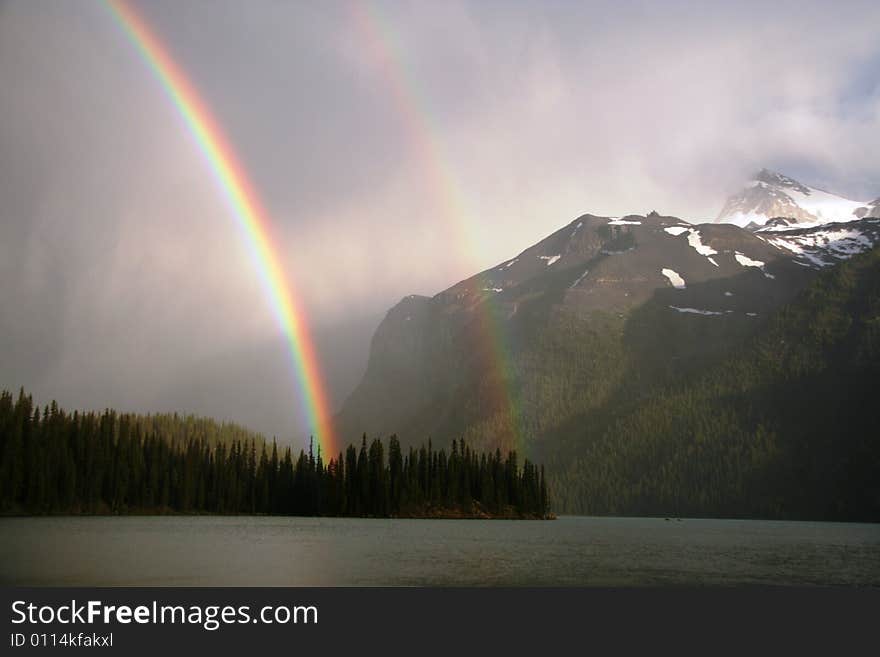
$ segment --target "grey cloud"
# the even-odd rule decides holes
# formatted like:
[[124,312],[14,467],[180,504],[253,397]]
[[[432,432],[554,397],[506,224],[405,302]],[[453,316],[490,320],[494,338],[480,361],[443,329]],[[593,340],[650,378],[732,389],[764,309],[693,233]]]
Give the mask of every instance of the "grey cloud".
[[[307,3],[158,1],[138,4],[215,112],[265,201],[284,260],[319,340],[333,398],[339,403],[364,367],[370,332],[389,305],[408,293],[432,294],[475,271],[509,257],[582,212],[617,214],[655,209],[691,218],[709,218],[749,172],[766,165],[858,198],[880,195],[880,124],[876,3],[505,2]],[[66,405],[193,411],[239,420],[272,435],[301,437],[305,427],[278,326],[239,230],[191,137],[150,73],[101,4],[36,1],[0,4],[0,330],[0,387],[28,386],[43,400],[54,397]],[[365,11],[378,29],[379,47],[359,17]]]

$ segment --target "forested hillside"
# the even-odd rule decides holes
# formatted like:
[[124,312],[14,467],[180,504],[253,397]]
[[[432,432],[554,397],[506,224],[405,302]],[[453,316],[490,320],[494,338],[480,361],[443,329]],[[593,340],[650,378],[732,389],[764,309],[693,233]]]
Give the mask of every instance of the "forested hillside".
[[[67,414],[54,402],[40,409],[22,389],[16,398],[9,392],[0,392],[0,511],[39,513],[68,512],[112,512],[137,509],[195,508],[197,493],[186,485],[187,473],[201,452],[224,456],[232,445],[246,445],[251,449],[265,450],[264,437],[231,423],[219,423],[210,419],[174,414],[137,415],[111,411]],[[210,495],[220,507],[225,496],[235,496],[237,492],[223,490],[223,482],[216,480],[211,488],[201,491],[202,496]]]
[[[619,399],[604,412],[586,413],[569,426],[568,436],[550,464],[552,493],[560,510],[586,513],[880,520],[880,423],[875,406],[880,365],[880,253],[877,249],[820,274],[797,298],[768,319],[753,338],[707,369],[692,369],[676,381],[668,379],[628,402]],[[694,316],[693,323],[712,319]]]
[[225,513],[346,516],[511,517],[544,518],[550,511],[543,469],[526,460],[520,467],[516,453],[477,454],[462,442],[453,441],[451,451],[433,449],[431,444],[404,452],[395,436],[390,437],[387,448],[380,440],[363,437],[359,452],[353,445],[328,462],[311,450],[294,455],[289,447],[282,451],[237,426],[189,417],[120,415],[108,410],[102,414],[67,414],[54,403],[41,411],[22,390],[16,401],[8,391],[0,394],[0,511],[7,513]]

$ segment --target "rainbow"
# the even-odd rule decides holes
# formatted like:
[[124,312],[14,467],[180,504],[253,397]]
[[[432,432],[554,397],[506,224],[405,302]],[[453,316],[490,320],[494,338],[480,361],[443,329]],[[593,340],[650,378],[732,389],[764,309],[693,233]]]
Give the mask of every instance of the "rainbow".
[[[448,163],[432,123],[429,103],[420,92],[417,76],[409,70],[390,24],[384,20],[378,9],[366,0],[356,0],[352,6],[354,20],[375,61],[380,65],[386,88],[395,107],[426,182],[449,225],[457,234],[453,239],[471,256],[469,265],[478,268],[479,243],[471,227],[473,223],[461,198],[460,187],[453,169]],[[494,418],[492,431],[497,442],[507,446],[515,446],[522,454],[524,446],[521,422],[517,414],[517,394],[513,385],[514,377],[505,341],[503,311],[490,295],[474,307],[473,337],[478,343],[478,358],[484,371],[489,409]]]
[[323,384],[316,352],[293,287],[283,269],[276,244],[272,238],[270,218],[249,180],[243,167],[221,129],[187,77],[173,59],[169,51],[140,15],[125,0],[106,0],[106,5],[176,108],[205,158],[214,177],[228,203],[254,261],[263,286],[288,344],[298,385],[310,427],[323,453],[329,457],[333,456],[336,448],[331,420],[332,413]]

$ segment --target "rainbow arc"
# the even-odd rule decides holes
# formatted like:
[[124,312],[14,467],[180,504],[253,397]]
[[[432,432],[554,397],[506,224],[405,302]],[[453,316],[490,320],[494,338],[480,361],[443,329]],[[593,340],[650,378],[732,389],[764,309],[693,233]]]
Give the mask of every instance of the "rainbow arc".
[[283,268],[277,244],[272,236],[270,218],[239,159],[224,133],[193,85],[157,35],[131,5],[123,0],[106,0],[106,5],[174,105],[205,159],[227,203],[251,254],[263,286],[288,345],[298,385],[311,430],[327,459],[334,455],[336,447],[332,424],[332,411],[327,399],[314,344],[308,330],[295,288]]
[[[424,94],[418,78],[411,70],[390,22],[384,19],[378,8],[367,0],[355,0],[352,6],[354,20],[373,58],[380,66],[386,90],[404,129],[421,172],[433,194],[435,202],[454,233],[453,241],[468,254],[479,253],[479,241],[466,208],[454,169],[449,163],[432,120],[429,101]],[[523,452],[525,446],[520,419],[517,414],[517,395],[504,331],[505,313],[491,296],[476,305],[472,326],[472,335],[486,385],[486,400],[495,413],[493,431],[495,439]]]

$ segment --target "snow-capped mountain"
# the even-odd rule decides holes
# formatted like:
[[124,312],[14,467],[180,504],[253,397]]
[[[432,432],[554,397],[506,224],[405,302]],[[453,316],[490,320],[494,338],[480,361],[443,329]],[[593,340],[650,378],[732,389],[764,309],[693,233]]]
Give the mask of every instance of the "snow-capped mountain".
[[[806,238],[783,231],[761,235],[731,224],[692,224],[679,218],[653,213],[613,217],[584,214],[515,256],[472,276],[431,297],[410,295],[389,311],[373,337],[367,372],[336,418],[343,432],[379,433],[397,431],[406,436],[454,434],[498,411],[494,399],[481,397],[492,388],[482,380],[492,375],[492,355],[498,347],[487,348],[487,340],[503,346],[522,368],[533,359],[551,364],[557,356],[556,348],[587,337],[574,338],[568,333],[573,325],[591,335],[627,335],[634,349],[675,359],[680,365],[696,352],[704,356],[757,329],[759,323],[809,283],[827,256],[797,242]],[[539,394],[521,381],[526,399]],[[472,407],[472,417],[466,421],[459,409]],[[864,247],[860,240],[851,249]]]
[[[687,354],[703,356],[750,335],[762,320],[796,296],[820,271],[880,245],[880,204],[851,202],[764,170],[738,200],[729,201],[725,210],[738,221],[696,224],[654,212],[613,217],[584,214],[512,258],[468,278],[431,297],[411,295],[390,310],[373,337],[367,373],[336,419],[345,430],[374,432],[401,431],[413,437],[465,430],[467,423],[450,410],[468,405],[486,371],[486,331],[514,357],[528,360],[536,350],[544,358],[545,341],[567,344],[572,323],[605,333],[604,321],[621,322],[617,328],[648,353],[673,353],[684,362]],[[479,422],[492,406],[492,400],[481,400],[470,421]],[[451,391],[465,396],[450,402]]]
[[817,225],[832,222],[846,222],[869,216],[880,216],[880,199],[871,203],[855,201],[815,188],[807,186],[780,173],[762,168],[741,192],[729,197],[715,223],[731,223],[744,227],[764,226],[772,218],[785,218],[801,224]]
[[[584,214],[514,256],[429,297],[410,294],[389,311],[373,335],[367,371],[334,420],[341,436],[397,434],[405,448],[429,437],[441,443],[451,436],[488,450],[514,448],[547,461],[556,500],[565,496],[568,511],[583,513],[645,512],[640,506],[620,506],[620,489],[639,497],[649,475],[677,497],[683,473],[706,461],[718,467],[706,447],[713,439],[725,449],[733,439],[745,441],[732,462],[754,452],[773,431],[784,430],[797,437],[784,445],[801,445],[804,428],[790,423],[822,405],[804,405],[801,397],[791,398],[791,371],[801,376],[802,364],[846,363],[846,377],[876,356],[869,322],[854,314],[853,329],[838,331],[826,320],[811,329],[809,319],[829,307],[831,313],[870,312],[877,304],[833,274],[838,265],[860,281],[877,280],[877,252],[854,258],[880,244],[880,203],[856,203],[803,185],[786,177],[763,170],[738,201],[731,199],[726,209],[738,222],[696,223],[654,212],[613,217]],[[817,399],[841,395],[838,407],[845,408],[846,387],[820,377],[802,379]],[[866,404],[855,401],[855,424],[869,417]],[[788,471],[789,455],[780,452],[777,472]],[[736,491],[752,466],[735,471]],[[620,488],[610,492],[607,476],[615,471]],[[752,418],[756,409],[766,409],[766,421]],[[679,422],[696,413],[691,425]],[[848,360],[839,353],[858,354]],[[810,285],[815,293],[801,294]]]

